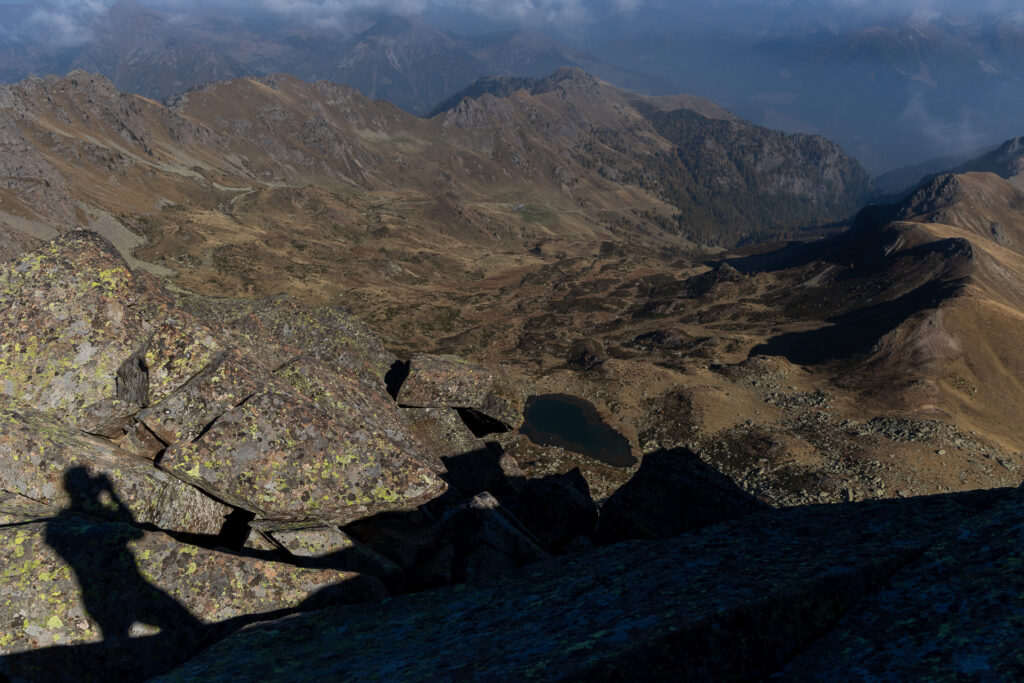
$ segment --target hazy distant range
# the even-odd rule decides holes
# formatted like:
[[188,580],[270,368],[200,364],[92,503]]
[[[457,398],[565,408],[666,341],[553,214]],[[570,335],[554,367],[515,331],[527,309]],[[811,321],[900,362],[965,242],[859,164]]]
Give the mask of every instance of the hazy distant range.
[[965,17],[942,13],[943,2],[928,2],[928,14],[908,2],[886,3],[885,13],[868,2],[759,0],[729,2],[648,0],[556,0],[500,3],[421,0],[397,3],[311,0],[302,3],[169,0],[121,0],[0,2],[0,79],[10,83],[31,74],[65,73],[76,67],[104,74],[122,89],[163,100],[207,81],[280,72],[343,83],[421,115],[484,75],[542,76],[563,65],[576,66],[629,90],[654,94],[685,92],[706,96],[754,123],[783,130],[819,133],[836,141],[875,174],[939,157],[958,157],[1024,132],[1024,22],[1001,0],[978,4],[988,12]]

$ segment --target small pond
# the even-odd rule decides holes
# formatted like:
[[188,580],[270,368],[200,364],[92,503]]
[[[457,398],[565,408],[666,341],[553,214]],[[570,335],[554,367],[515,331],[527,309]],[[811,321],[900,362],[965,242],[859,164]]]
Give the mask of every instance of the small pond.
[[564,394],[533,395],[527,400],[524,417],[525,421],[520,431],[536,444],[547,446],[558,446],[596,459],[614,467],[629,467],[637,461],[632,455],[629,442],[626,438],[603,421],[594,405],[580,398]]

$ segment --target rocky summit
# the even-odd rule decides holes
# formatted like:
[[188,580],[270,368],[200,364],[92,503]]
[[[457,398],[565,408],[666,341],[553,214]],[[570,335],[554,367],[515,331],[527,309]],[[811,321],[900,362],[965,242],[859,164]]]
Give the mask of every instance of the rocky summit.
[[524,398],[536,389],[506,369],[447,354],[418,354],[398,361],[364,323],[335,307],[309,308],[287,298],[228,300],[169,292],[154,276],[130,268],[112,245],[94,233],[73,230],[0,266],[2,292],[0,435],[0,681],[266,680],[586,679],[778,680],[1009,680],[1024,675],[1024,662],[1010,644],[1021,630],[1019,553],[1023,489],[1008,488],[897,499],[772,507],[684,447],[648,452],[613,495],[600,496],[581,471],[539,473],[514,429],[523,423]]

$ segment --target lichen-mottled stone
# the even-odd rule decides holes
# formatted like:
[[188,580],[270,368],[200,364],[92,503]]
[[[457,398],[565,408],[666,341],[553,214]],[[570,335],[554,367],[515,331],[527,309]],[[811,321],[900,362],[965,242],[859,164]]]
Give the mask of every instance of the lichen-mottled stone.
[[779,675],[779,680],[806,681],[842,680],[847,681],[1001,681],[1024,680],[1024,652],[1020,643],[1024,628],[1024,489],[1018,489],[992,509],[967,522],[892,579],[882,590],[855,606],[830,633],[799,656]]
[[477,364],[455,356],[443,355],[415,354],[410,360],[409,374],[399,391],[397,400],[400,405],[412,407],[444,407],[472,409],[512,428],[519,428],[523,419],[522,415],[525,398],[502,371]]
[[199,435],[206,426],[253,394],[269,380],[270,375],[263,367],[235,349],[221,353],[213,358],[209,365],[164,400],[139,414],[138,419],[166,444],[181,441],[190,441]]
[[218,299],[207,297],[186,297],[182,305],[202,319],[218,326],[233,343],[249,352],[270,368],[275,368],[302,353],[354,375],[372,386],[383,386],[385,376],[395,359],[384,347],[379,337],[362,321],[338,307],[306,307],[293,300],[282,297],[254,300]]
[[[300,568],[179,543],[161,533],[143,531],[128,524],[96,520],[67,513],[55,519],[0,528],[0,629],[0,654],[6,655],[49,646],[94,643],[106,637],[108,641],[151,634],[154,628],[180,634],[181,639],[195,638],[201,626],[238,617],[297,607],[325,588],[348,592],[349,601],[383,598],[386,594],[377,581],[345,572]],[[11,660],[5,660],[0,669],[10,671]]]
[[475,437],[459,416],[456,410],[451,408],[402,408],[401,412],[413,432],[424,445],[430,461],[435,464],[436,471],[443,472],[445,467],[441,458],[454,457],[484,449],[485,445],[483,440]]
[[0,490],[0,526],[36,520],[54,515],[55,510],[51,507],[15,493]]
[[389,588],[402,584],[403,572],[398,565],[370,548],[357,542],[337,527],[329,526],[304,527],[296,525],[285,525],[255,521],[252,526],[267,535],[302,566],[318,566],[357,572],[380,578]]
[[390,442],[420,463],[433,469],[437,466],[436,461],[428,456],[426,448],[403,418],[400,410],[381,385],[367,383],[351,372],[323,362],[308,354],[303,354],[280,366],[274,373],[279,380],[313,402],[320,410],[330,415],[337,424],[351,431],[363,430]]
[[267,534],[292,556],[302,558],[316,558],[339,552],[354,547],[356,543],[337,527],[329,526],[318,526],[314,527],[270,529]]
[[254,626],[215,645],[160,681],[254,680],[272,668],[276,677],[300,682],[348,677],[354,680],[524,680],[623,680],[627,679],[756,680],[772,672],[834,622],[842,613],[976,510],[953,496],[809,507],[765,512],[664,541],[632,541],[546,562],[498,579],[395,598],[380,605],[329,609]]
[[[95,477],[103,477],[137,522],[154,524],[166,530],[210,534],[219,532],[230,509],[190,486],[154,468],[150,462],[136,458],[101,439],[73,431],[36,412],[8,401],[0,401],[0,489],[21,494],[57,509],[65,508],[74,501],[66,479],[73,470]],[[108,505],[96,499],[94,512],[102,515]]]
[[263,388],[239,406],[225,413],[196,441],[179,442],[169,447],[160,461],[160,467],[226,501],[267,518],[280,521],[316,520],[339,525],[383,511],[411,509],[434,498],[444,492],[445,484],[419,463],[417,454],[407,451],[394,435],[379,429],[381,416],[370,413],[353,413],[353,420],[342,420],[336,412],[324,412],[315,403],[274,377]]
[[[94,233],[74,230],[0,267],[0,293],[5,305],[0,308],[0,392],[72,424],[79,422],[84,407],[117,397],[116,376],[124,361],[141,349],[147,349],[149,395],[158,400],[202,367],[217,348],[211,334],[176,307],[159,283],[146,273],[133,273],[111,245]],[[155,329],[150,321],[165,321]]]

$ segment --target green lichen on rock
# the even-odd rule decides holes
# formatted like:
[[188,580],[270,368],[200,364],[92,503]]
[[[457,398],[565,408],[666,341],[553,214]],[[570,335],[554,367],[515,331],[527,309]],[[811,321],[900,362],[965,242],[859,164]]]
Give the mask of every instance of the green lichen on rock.
[[195,441],[179,442],[169,447],[160,462],[160,467],[224,500],[269,519],[291,521],[313,519],[339,525],[383,511],[411,509],[440,495],[446,488],[395,435],[380,427],[380,416],[368,412],[348,421],[336,412],[328,412],[275,377],[268,384],[240,405],[223,414]]
[[[151,463],[124,452],[105,440],[74,431],[43,415],[13,401],[0,399],[0,489],[20,494],[59,510],[74,503],[74,492],[69,490],[68,473],[78,471],[91,477],[101,477],[109,483],[111,491],[138,523],[151,523],[167,530],[211,534],[219,532],[230,509],[184,483],[156,469]],[[87,502],[91,512],[102,514],[109,511],[114,501],[96,498]]]
[[140,624],[194,638],[197,627],[243,616],[299,607],[324,588],[331,588],[336,596],[355,601],[384,598],[385,593],[378,582],[346,572],[296,567],[183,544],[162,533],[146,532],[129,525],[64,514],[54,519],[0,528],[0,654],[7,655],[47,646],[92,643],[100,640],[141,635]]
[[207,366],[172,394],[152,407],[141,412],[137,419],[141,422],[165,443],[194,440],[206,426],[253,394],[269,380],[270,374],[258,364],[237,350],[233,349],[216,355]]
[[522,390],[499,369],[486,367],[452,355],[415,354],[411,357],[408,377],[400,388],[397,398],[399,405],[413,407],[445,407],[471,409],[512,428],[518,428],[522,422],[525,397]]
[[0,294],[6,304],[0,308],[0,392],[23,401],[59,419],[76,424],[84,407],[117,397],[116,375],[123,362],[137,351],[148,348],[149,392],[158,400],[204,366],[218,348],[210,332],[177,307],[158,281],[145,273],[133,273],[111,245],[93,232],[72,231],[0,267]]
[[384,348],[380,338],[361,320],[337,307],[306,307],[291,299],[280,297],[251,300],[225,299],[191,296],[182,299],[182,305],[201,319],[216,323],[224,336],[271,368],[275,368],[302,353],[362,380],[371,386],[383,386],[384,378],[396,358]]

